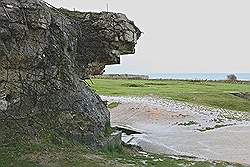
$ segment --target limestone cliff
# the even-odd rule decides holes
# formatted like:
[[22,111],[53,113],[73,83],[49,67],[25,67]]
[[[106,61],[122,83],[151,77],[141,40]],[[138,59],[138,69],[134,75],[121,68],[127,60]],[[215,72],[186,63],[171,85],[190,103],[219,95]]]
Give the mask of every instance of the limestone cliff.
[[107,64],[116,64],[120,62],[119,56],[125,54],[131,54],[135,52],[134,48],[141,34],[140,30],[123,14],[117,13],[103,12],[99,13],[70,11],[65,9],[57,9],[40,0],[2,0],[0,3],[0,114],[0,142],[4,143],[19,139],[30,140],[39,142],[46,130],[53,131],[56,136],[65,135],[70,138],[94,146],[98,145],[98,140],[104,137],[106,129],[108,128],[110,119],[109,112],[98,95],[97,95],[82,81],[90,75],[101,74]]

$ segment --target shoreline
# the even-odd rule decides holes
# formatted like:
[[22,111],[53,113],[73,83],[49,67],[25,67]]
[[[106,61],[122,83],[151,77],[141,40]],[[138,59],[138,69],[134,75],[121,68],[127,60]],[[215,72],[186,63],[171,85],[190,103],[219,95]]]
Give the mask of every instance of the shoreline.
[[[117,101],[121,104],[111,110],[111,122],[112,126],[128,126],[134,128],[143,134],[123,135],[123,140],[128,141],[133,144],[138,145],[146,151],[157,153],[191,156],[204,159],[228,161],[229,162],[235,162],[250,165],[250,160],[247,159],[250,157],[250,141],[246,140],[250,138],[250,120],[249,113],[246,113],[196,105],[188,103],[171,100],[164,100],[160,98],[148,97],[100,96],[104,99],[110,101]],[[236,146],[238,149],[234,150]]]

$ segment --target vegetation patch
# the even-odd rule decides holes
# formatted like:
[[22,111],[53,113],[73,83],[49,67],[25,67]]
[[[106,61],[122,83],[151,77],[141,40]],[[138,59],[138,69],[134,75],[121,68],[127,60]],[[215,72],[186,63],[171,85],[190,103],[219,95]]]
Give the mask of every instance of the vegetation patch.
[[106,137],[110,136],[114,131],[115,130],[111,127],[110,123],[108,123],[105,125],[104,136]]
[[182,126],[188,126],[200,124],[194,121],[188,121],[190,122],[180,123],[177,125]]
[[216,129],[220,128],[234,125],[235,124],[227,124],[225,125],[221,124],[217,124],[213,127],[206,127],[202,129],[196,129],[199,131],[203,132]]
[[108,157],[122,164],[128,164],[131,166],[145,166],[166,167],[178,167],[182,166],[199,167],[208,167],[213,166],[217,167],[238,166],[243,166],[239,164],[234,164],[225,162],[215,161],[207,161],[197,160],[193,157],[180,157],[182,156],[173,157],[165,155],[161,155],[148,153],[139,151],[135,151],[130,149],[125,148],[127,147],[122,147],[116,152],[117,148],[113,149],[109,152],[105,152],[110,156]]
[[[239,111],[243,111],[250,112],[250,101],[230,94],[232,92],[250,92],[250,84],[242,84],[239,82],[232,83],[228,83],[220,81],[204,81],[200,82],[196,81],[190,81],[168,80],[155,80],[151,81],[147,80],[123,80],[101,79],[94,79],[93,81],[95,84],[91,86],[96,90],[98,94],[106,95],[123,96],[147,96],[153,94],[163,98],[169,98],[180,101],[188,102],[200,105],[208,106],[217,108],[221,108]],[[128,87],[134,88],[129,90]]]
[[150,83],[145,83],[145,85],[159,86],[165,86],[169,84],[162,82],[148,82]]
[[194,84],[204,86],[209,86],[212,87],[217,85],[215,84],[210,82],[204,81],[197,82],[196,80],[196,82],[192,81],[190,81],[190,84]]
[[122,86],[127,87],[148,87],[144,84],[142,84],[136,83],[138,84],[134,83],[124,83],[126,84],[121,84]]
[[112,102],[108,104],[108,108],[111,109],[115,108],[116,107],[120,104],[122,103],[116,102]]
[[68,142],[65,141],[63,145],[58,145],[46,143],[36,144],[23,144],[17,143],[11,146],[0,146],[0,167],[38,167],[42,166],[44,167],[48,166],[53,167],[60,166],[71,167],[69,166],[79,167],[83,167],[87,166],[92,167],[101,167],[124,166],[146,166],[165,167],[169,166],[174,167],[184,166],[203,167],[216,166],[220,167],[235,166],[240,167],[244,165],[223,162],[217,161],[200,161],[195,159],[182,157],[171,157],[166,155],[150,154],[152,153],[141,152],[134,149],[130,149],[121,145],[117,145],[109,146],[97,151],[90,149],[85,146],[78,143]]

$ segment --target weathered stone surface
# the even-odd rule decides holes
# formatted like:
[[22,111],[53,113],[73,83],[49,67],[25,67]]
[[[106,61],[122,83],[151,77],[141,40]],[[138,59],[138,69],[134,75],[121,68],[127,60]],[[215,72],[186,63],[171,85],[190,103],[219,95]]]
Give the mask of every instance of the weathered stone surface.
[[[0,3],[0,92],[1,96],[0,103],[0,115],[1,123],[0,140],[8,140],[19,135],[22,136],[27,133],[30,139],[38,141],[41,139],[42,131],[47,129],[64,134],[79,141],[95,146],[99,139],[104,137],[105,130],[109,127],[110,116],[108,111],[98,95],[85,84],[81,81],[89,75],[101,74],[106,64],[115,64],[120,62],[119,56],[125,54],[132,54],[135,52],[134,48],[141,34],[140,30],[124,14],[104,12],[99,13],[85,12],[75,12],[64,9],[57,9],[39,0],[2,0]],[[8,129],[8,134],[3,129]]]

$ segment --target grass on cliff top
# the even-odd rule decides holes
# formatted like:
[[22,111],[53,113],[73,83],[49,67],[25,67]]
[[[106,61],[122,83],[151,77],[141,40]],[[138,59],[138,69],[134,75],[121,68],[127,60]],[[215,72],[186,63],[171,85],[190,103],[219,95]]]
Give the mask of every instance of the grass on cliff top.
[[101,79],[93,79],[94,85],[91,86],[96,90],[98,94],[104,95],[123,96],[129,96],[134,95],[138,96],[153,95],[159,96],[163,98],[170,98],[170,99],[208,106],[227,109],[250,112],[250,100],[243,99],[230,94],[230,93],[235,92],[250,92],[250,84],[215,82],[204,81],[199,82],[189,81],[163,80],[123,80]]

